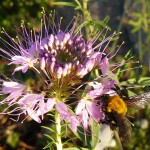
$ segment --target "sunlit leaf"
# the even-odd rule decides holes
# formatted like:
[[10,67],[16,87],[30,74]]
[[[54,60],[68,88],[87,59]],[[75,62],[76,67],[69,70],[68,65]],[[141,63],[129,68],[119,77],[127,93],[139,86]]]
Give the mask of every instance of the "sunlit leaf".
[[75,4],[71,2],[55,2],[52,4],[60,6],[68,6],[75,7]]
[[47,144],[43,149],[45,149],[49,148],[50,150],[54,150],[53,144],[55,143],[51,142]]
[[122,59],[121,65],[118,70],[116,75],[118,79],[119,80],[123,74],[123,72],[126,66],[126,62],[125,64],[126,60],[128,60],[133,57],[131,55],[131,50],[129,50],[125,56],[123,61]]
[[97,124],[92,118],[90,121],[91,126],[92,138],[91,144],[92,142],[91,146],[92,144],[92,149],[94,149],[97,144],[99,140],[98,136],[99,137],[100,128],[100,124]]
[[136,78],[132,78],[127,80],[128,81],[121,82],[126,85],[127,85],[131,84],[129,85],[137,85],[146,86],[150,86],[150,77],[141,77],[141,78],[137,80]]
[[86,148],[77,149],[79,148],[73,147],[71,148],[65,148],[62,150],[90,150]]
[[52,132],[55,132],[52,128],[44,126],[41,127],[45,129],[46,129]]

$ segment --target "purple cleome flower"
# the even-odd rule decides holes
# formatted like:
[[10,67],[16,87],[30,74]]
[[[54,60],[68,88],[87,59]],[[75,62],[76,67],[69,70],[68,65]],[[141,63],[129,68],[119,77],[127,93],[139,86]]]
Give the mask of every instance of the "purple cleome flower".
[[92,102],[88,100],[82,100],[84,99],[80,100],[77,106],[76,113],[78,116],[78,120],[82,123],[85,130],[87,130],[90,123],[89,124],[90,118],[91,117],[93,118],[95,122],[99,123],[100,121],[104,119],[104,114],[101,110],[101,106],[96,104],[97,103]]
[[114,95],[115,95],[114,91],[110,90],[115,87],[114,86],[115,82],[113,80],[107,79],[103,79],[101,83],[97,82],[92,82],[92,85],[87,86],[87,89],[89,89],[85,97],[79,101],[79,102],[76,109],[76,115],[78,116],[79,120],[83,125],[84,129],[87,130],[89,125],[90,118],[93,118],[95,122],[99,123],[99,122],[104,120],[105,116],[105,114],[102,109],[102,104],[98,104],[100,98],[99,97],[105,94]]
[[7,97],[2,101],[1,100],[1,104],[6,103],[8,103],[10,105],[14,103],[16,103],[17,99],[23,94],[26,87],[25,85],[15,82],[11,82],[13,81],[9,82],[7,80],[7,82],[2,80],[3,84],[2,85],[2,93],[5,94],[11,94]]
[[117,94],[112,90],[110,89],[115,88],[115,81],[108,78],[103,78],[105,79],[101,80],[101,82],[97,82],[96,80],[96,82],[92,82],[92,85],[89,87],[93,87],[92,88],[92,89],[90,88],[90,89],[87,94],[87,96],[91,98],[92,99],[94,99],[102,95],[107,94],[112,95]]
[[[108,74],[109,68],[109,60],[104,52],[104,49],[101,53],[100,50],[96,51],[103,43],[108,42],[110,38],[104,40],[96,46],[94,46],[97,37],[90,41],[86,41],[83,37],[80,31],[75,33],[76,20],[72,28],[73,29],[64,32],[60,30],[60,24],[58,28],[59,29],[55,29],[55,22],[53,26],[45,26],[45,34],[40,33],[40,34],[35,33],[35,31],[30,32],[23,26],[22,30],[23,36],[19,35],[18,41],[12,40],[6,32],[7,31],[3,31],[13,44],[1,39],[10,50],[0,50],[9,58],[7,59],[11,62],[7,65],[15,64],[16,68],[14,69],[13,74],[19,71],[26,73],[30,68],[40,77],[38,81],[44,81],[40,86],[42,90],[40,88],[35,90],[32,86],[29,87],[24,84],[18,82],[8,81],[1,80],[2,84],[2,88],[1,92],[8,95],[0,104],[8,103],[8,107],[1,114],[17,115],[26,114],[36,121],[40,123],[43,118],[45,113],[55,110],[60,114],[62,120],[69,122],[72,129],[76,131],[78,125],[82,125],[86,131],[89,125],[89,120],[91,116],[95,122],[99,123],[105,117],[101,104],[97,104],[96,97],[106,93],[110,92],[112,87],[114,86],[114,82],[106,79],[102,83],[98,82],[95,86],[95,81],[93,81],[93,85],[91,90],[86,93],[86,97],[79,99],[79,96],[76,95],[76,99],[71,100],[72,93],[79,90],[74,89],[75,86],[82,86],[84,83],[80,81],[89,73],[96,69],[100,70],[103,76]],[[74,102],[78,103],[76,109],[76,113],[67,105]],[[12,106],[17,104],[18,106],[11,111],[7,110]],[[48,29],[51,28],[52,32],[50,35]],[[44,24],[46,19],[44,14]]]

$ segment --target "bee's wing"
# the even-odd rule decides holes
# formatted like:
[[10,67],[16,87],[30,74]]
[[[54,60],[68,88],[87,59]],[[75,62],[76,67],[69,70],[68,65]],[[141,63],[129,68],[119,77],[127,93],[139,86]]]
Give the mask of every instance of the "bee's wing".
[[129,144],[131,140],[131,132],[132,134],[131,122],[125,117],[127,116],[121,116],[115,112],[113,112],[116,122],[117,125],[119,129],[119,136],[121,141],[123,145]]
[[150,103],[150,92],[147,92],[145,93],[131,97],[127,100],[125,100],[126,104],[130,107],[137,108],[137,109],[141,109],[146,108],[144,107]]

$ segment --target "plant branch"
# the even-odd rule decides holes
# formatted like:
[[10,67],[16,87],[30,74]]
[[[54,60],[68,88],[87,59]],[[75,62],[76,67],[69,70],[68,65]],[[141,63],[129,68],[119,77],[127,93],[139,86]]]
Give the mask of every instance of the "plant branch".
[[61,124],[60,115],[56,110],[55,114],[56,128],[56,144],[57,150],[62,150],[62,146],[61,135]]

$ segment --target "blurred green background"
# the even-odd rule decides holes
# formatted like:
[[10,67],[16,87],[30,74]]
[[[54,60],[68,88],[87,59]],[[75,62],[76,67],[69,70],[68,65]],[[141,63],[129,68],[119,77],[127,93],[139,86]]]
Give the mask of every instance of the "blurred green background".
[[[135,84],[141,86],[147,86],[144,88],[136,88],[132,91],[138,94],[144,91],[150,91],[150,81],[149,79],[150,75],[150,0],[86,0],[88,6],[83,8],[86,10],[81,10],[78,6],[77,0],[60,1],[64,3],[56,3],[59,1],[53,0],[0,0],[0,28],[4,27],[5,29],[12,37],[16,35],[15,31],[20,25],[23,19],[26,23],[30,23],[30,26],[38,28],[40,27],[40,23],[42,7],[44,7],[46,13],[49,14],[52,10],[56,10],[58,16],[62,16],[64,21],[63,20],[62,28],[66,27],[73,17],[75,15],[79,13],[84,15],[89,11],[93,19],[101,21],[109,18],[107,24],[111,29],[110,33],[115,31],[122,32],[117,42],[115,41],[110,45],[110,49],[113,49],[124,41],[126,43],[123,45],[113,61],[116,62],[120,62],[125,54],[130,50],[134,57],[134,61],[140,61],[140,63],[136,65],[137,69],[126,71],[121,79],[122,81],[127,80],[129,84]],[[8,116],[0,115],[0,150],[7,150],[11,149],[20,150],[26,150],[31,149],[39,150],[43,148],[46,143],[46,139],[42,134],[48,132],[39,126],[44,125],[49,126],[50,124],[48,117],[44,120],[42,124],[38,124],[31,120],[27,119],[24,123],[11,121]],[[133,121],[134,125],[133,130],[132,141],[128,148],[130,150],[150,150],[150,126],[149,128],[150,120],[150,107],[148,107],[144,110],[140,111],[140,113],[137,111],[131,111],[130,115],[134,117]],[[7,60],[1,57],[0,62],[0,75],[4,74],[9,75],[12,70],[7,64]],[[118,149],[116,145],[110,144],[108,149]],[[128,63],[128,67],[134,67],[136,66]],[[83,1],[85,1],[80,0],[81,5],[84,5]],[[21,73],[20,78],[25,78]],[[4,46],[1,42],[0,47]],[[2,33],[0,37],[4,38]],[[129,80],[130,78],[134,78],[134,80]],[[31,78],[30,80],[26,82],[32,82]],[[138,67],[142,64],[142,68]],[[85,19],[89,19],[87,16]]]

